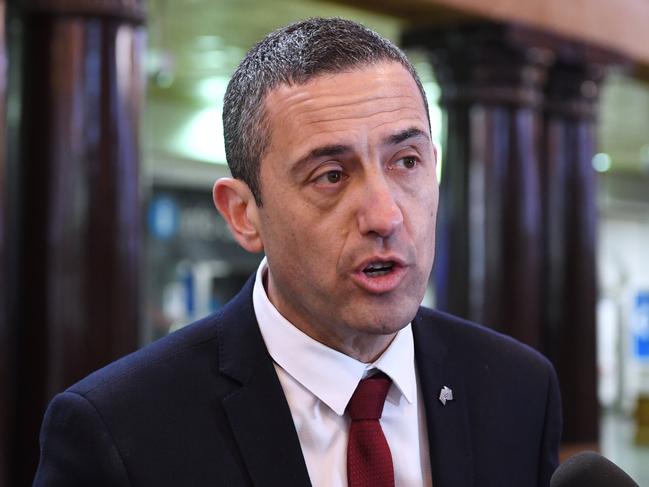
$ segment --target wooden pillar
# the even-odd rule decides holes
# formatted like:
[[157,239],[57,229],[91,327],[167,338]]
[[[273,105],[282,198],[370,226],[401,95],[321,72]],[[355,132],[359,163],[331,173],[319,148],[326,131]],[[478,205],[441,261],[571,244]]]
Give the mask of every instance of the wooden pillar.
[[140,231],[138,126],[142,95],[143,11],[140,2],[133,0],[25,0],[21,17],[21,119],[15,180],[10,182],[17,204],[12,209],[13,258],[15,263],[8,281],[13,286],[10,319],[15,335],[15,436],[13,440],[13,485],[29,485],[38,461],[38,434],[44,410],[52,396],[93,370],[136,348],[138,333],[138,290]]
[[596,393],[595,320],[596,290],[595,249],[596,231],[595,180],[591,162],[594,150],[594,114],[597,108],[597,93],[604,65],[621,62],[618,56],[552,35],[513,25],[483,23],[449,27],[418,28],[405,33],[404,44],[427,48],[442,94],[441,101],[447,116],[435,276],[440,308],[474,320],[508,334],[544,352],[556,366],[562,387],[564,414],[564,442],[592,444],[598,441],[598,406]]
[[541,318],[541,290],[542,220],[540,190],[539,156],[541,141],[543,91],[548,67],[553,58],[552,53],[535,45],[537,33],[505,25],[478,24],[454,28],[442,28],[413,31],[406,35],[405,43],[427,47],[442,92],[441,103],[445,111],[447,125],[442,176],[437,258],[435,272],[438,308],[466,317],[511,335],[537,348],[542,349]]
[[569,443],[594,443],[598,437],[598,423],[596,361],[596,299],[597,295],[596,248],[596,183],[592,160],[595,150],[595,123],[599,86],[604,74],[602,65],[590,59],[585,53],[580,56],[574,56],[568,61],[563,60],[553,65],[548,78],[544,134],[543,181],[544,228],[544,322],[546,337],[546,353],[556,366],[562,390],[565,421],[563,439]]

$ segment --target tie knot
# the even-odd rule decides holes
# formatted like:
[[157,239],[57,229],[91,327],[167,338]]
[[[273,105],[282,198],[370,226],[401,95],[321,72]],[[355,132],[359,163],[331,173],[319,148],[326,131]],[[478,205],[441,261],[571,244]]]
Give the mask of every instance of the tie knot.
[[377,420],[381,418],[385,400],[391,384],[391,379],[382,372],[371,377],[361,380],[351,398],[347,407],[347,411],[352,421],[371,420]]

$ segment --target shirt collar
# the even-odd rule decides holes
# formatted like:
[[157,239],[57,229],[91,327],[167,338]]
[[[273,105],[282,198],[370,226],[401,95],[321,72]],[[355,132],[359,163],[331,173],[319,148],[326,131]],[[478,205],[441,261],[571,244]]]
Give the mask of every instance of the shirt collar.
[[391,344],[377,360],[370,364],[366,364],[324,345],[305,334],[284,318],[269,300],[263,284],[263,278],[268,269],[265,257],[258,267],[253,292],[253,304],[259,327],[269,353],[274,361],[292,377],[339,415],[343,415],[347,405],[360,380],[373,370],[378,369],[390,377],[396,387],[410,404],[415,399],[416,385],[413,335],[410,323],[398,332]]

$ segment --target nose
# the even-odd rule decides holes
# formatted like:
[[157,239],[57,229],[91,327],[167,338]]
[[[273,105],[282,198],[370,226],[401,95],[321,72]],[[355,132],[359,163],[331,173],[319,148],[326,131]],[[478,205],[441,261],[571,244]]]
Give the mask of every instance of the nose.
[[358,222],[360,234],[369,235],[374,234],[383,238],[389,237],[396,232],[403,222],[403,214],[397,202],[394,191],[383,176],[370,177],[365,183],[365,191],[363,191],[358,213]]

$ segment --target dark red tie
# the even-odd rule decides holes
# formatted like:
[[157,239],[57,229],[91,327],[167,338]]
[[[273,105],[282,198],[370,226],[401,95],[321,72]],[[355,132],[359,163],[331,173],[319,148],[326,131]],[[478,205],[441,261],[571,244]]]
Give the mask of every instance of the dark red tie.
[[394,487],[394,477],[391,453],[379,421],[381,417],[386,396],[392,381],[382,373],[360,381],[347,407],[347,412],[351,419],[347,455],[348,487]]

